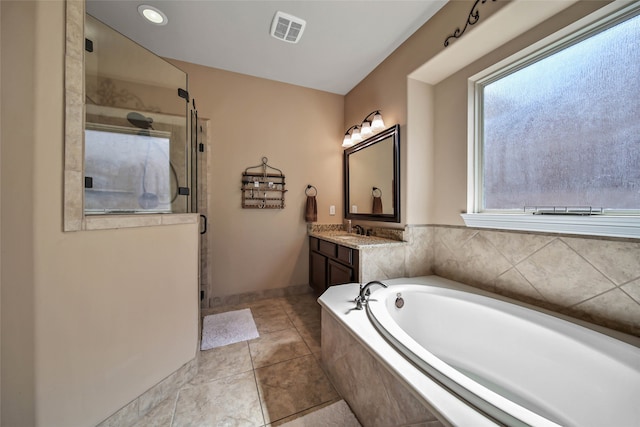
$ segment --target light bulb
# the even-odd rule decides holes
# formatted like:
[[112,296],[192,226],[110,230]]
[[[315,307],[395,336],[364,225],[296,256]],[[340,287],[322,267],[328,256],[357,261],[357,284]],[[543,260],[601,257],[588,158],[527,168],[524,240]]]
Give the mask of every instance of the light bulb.
[[146,19],[150,22],[156,25],[166,25],[168,21],[167,16],[163,12],[156,8],[152,6],[146,5],[140,5],[138,8],[139,13]]
[[343,141],[342,146],[342,147],[347,148],[353,145],[353,143],[349,134],[346,134]]
[[363,137],[361,138],[366,138],[374,133],[369,122],[366,121],[362,124],[360,134]]
[[384,129],[385,127],[382,117],[380,113],[376,113],[374,116],[371,126],[372,126],[373,130],[377,130],[376,131]]
[[362,141],[362,137],[360,133],[360,130],[357,126],[352,132],[351,136],[351,140],[355,143]]

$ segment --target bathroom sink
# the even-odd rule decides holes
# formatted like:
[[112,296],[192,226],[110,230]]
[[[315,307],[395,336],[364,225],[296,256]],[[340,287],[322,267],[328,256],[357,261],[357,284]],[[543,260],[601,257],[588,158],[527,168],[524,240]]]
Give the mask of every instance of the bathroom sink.
[[365,238],[365,236],[359,235],[337,235],[339,236],[334,236],[335,239],[346,240],[357,240]]

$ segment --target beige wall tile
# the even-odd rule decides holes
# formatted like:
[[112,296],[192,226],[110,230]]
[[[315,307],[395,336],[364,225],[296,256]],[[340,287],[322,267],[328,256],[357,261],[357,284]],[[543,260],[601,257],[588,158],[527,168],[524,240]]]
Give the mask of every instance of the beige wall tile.
[[405,250],[403,245],[398,247],[371,247],[360,250],[360,263],[361,269],[360,282],[365,283],[371,280],[379,280],[402,277],[406,276],[405,267]]
[[573,238],[566,237],[561,239],[615,283],[619,285],[634,279],[640,278],[640,243],[621,241],[611,241],[595,239]]
[[432,227],[421,226],[423,227],[407,227],[405,235],[408,235],[408,243],[405,247],[405,271],[408,276],[412,277],[432,274],[434,258],[434,249],[433,245],[434,235]]
[[[636,305],[640,308],[639,249],[640,243],[632,241],[609,240],[602,238],[559,237],[542,234],[483,230],[474,234],[471,230],[463,233],[453,227],[433,226],[433,271],[440,276],[482,288],[548,309],[566,312],[570,306],[577,306],[570,313],[575,317],[626,332],[638,335],[633,316],[636,311]],[[619,288],[631,298],[626,299],[618,292],[606,293],[614,290],[616,284],[623,285]],[[501,254],[497,266],[492,247]],[[509,267],[503,272],[498,271],[504,266]]]
[[496,292],[506,296],[515,298],[527,302],[547,302],[540,292],[527,281],[517,269],[513,268],[500,275],[495,281],[495,288]]
[[630,332],[636,335],[640,335],[640,305],[624,292],[616,288],[588,300],[573,307],[572,309],[600,321],[606,326],[618,328],[621,323],[629,326]]
[[639,304],[640,304],[640,279],[638,279],[625,285],[620,288],[624,291]]
[[605,277],[561,240],[556,240],[546,247],[517,265],[518,271],[550,302],[563,306],[569,306],[580,302],[613,288],[614,284]]
[[422,406],[398,380],[357,341],[350,334],[343,326],[327,313],[323,312],[322,343],[322,357],[330,377],[339,393],[348,403],[362,425],[385,427],[394,425],[407,425],[411,423],[432,421],[437,419],[426,407]]
[[554,237],[543,235],[495,231],[481,231],[482,236],[491,242],[510,263],[514,265],[523,260],[553,240]]

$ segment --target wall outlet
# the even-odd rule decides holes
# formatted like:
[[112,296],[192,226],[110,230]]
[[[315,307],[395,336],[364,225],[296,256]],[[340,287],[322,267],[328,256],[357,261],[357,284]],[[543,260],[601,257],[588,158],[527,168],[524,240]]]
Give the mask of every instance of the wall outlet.
[[358,211],[357,205],[352,205],[351,213],[357,213]]
[[331,205],[329,209],[329,214],[331,215],[335,215],[336,212],[335,205]]

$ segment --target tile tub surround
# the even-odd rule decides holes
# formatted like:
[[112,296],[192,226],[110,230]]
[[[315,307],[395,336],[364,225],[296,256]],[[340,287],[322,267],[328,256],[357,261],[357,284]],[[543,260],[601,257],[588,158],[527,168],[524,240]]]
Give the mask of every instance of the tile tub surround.
[[640,240],[611,239],[473,229],[462,227],[448,227],[436,226],[432,227],[431,244],[433,252],[431,266],[433,274],[464,283],[492,292],[629,334],[640,336]]
[[320,365],[320,307],[313,295],[305,294],[274,298],[203,310],[201,316],[245,308],[251,309],[260,337],[256,339],[198,352],[198,373],[159,403],[135,423],[118,423],[109,425],[144,427],[200,425],[205,426],[225,425],[244,426],[278,426],[341,400],[339,396]]
[[342,327],[330,315],[323,314],[323,333],[322,337],[323,343],[331,352],[323,352],[323,360],[326,360],[326,369],[329,373],[336,387],[355,413],[362,424],[366,426],[384,426],[417,424],[431,426],[442,426],[433,413],[422,404],[389,372]]
[[[338,392],[349,405],[363,426],[390,426],[411,425],[430,426],[453,425],[495,425],[448,392],[424,374],[388,344],[369,321],[365,310],[353,310],[353,299],[358,292],[357,283],[330,287],[319,299],[322,306],[322,361]],[[432,408],[442,408],[441,413]],[[449,414],[446,419],[443,414]]]
[[629,334],[640,336],[640,241],[636,239],[622,239],[479,229],[453,226],[423,225],[407,225],[403,231],[404,245],[400,247],[370,247],[360,255],[361,282],[434,274],[553,311]]

